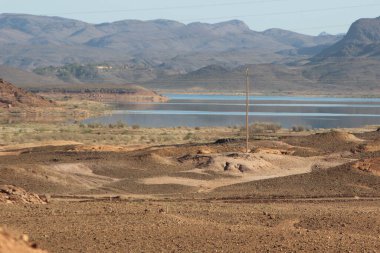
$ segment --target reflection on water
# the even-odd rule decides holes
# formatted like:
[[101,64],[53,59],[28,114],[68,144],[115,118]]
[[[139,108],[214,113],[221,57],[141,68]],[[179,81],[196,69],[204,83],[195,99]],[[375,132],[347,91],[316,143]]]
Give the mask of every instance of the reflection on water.
[[[243,125],[245,112],[244,96],[200,95],[188,95],[168,94],[170,101],[167,103],[148,103],[116,104],[117,109],[110,115],[89,119],[84,122],[89,123],[97,122],[106,124],[121,121],[130,124],[136,124],[147,127],[198,126],[222,126]],[[366,125],[375,125],[380,124],[380,98],[331,98],[319,97],[315,98],[309,97],[251,97],[250,114],[250,122],[275,122],[279,123],[284,127],[290,127],[296,125],[303,125],[316,128],[355,127]]]

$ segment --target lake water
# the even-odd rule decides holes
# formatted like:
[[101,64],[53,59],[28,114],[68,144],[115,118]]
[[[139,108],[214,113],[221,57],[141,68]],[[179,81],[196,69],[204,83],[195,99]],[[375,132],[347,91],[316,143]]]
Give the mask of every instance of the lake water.
[[[245,124],[245,96],[205,95],[164,94],[171,99],[166,103],[139,103],[115,104],[116,108],[111,115],[102,116],[85,120],[84,123],[100,123],[107,124],[121,121],[131,125],[135,124],[146,127],[203,126],[241,126]],[[380,98],[342,98],[308,97],[250,96],[250,122],[276,122],[287,128],[297,125],[301,125],[316,128],[357,127],[367,125],[380,125]]]

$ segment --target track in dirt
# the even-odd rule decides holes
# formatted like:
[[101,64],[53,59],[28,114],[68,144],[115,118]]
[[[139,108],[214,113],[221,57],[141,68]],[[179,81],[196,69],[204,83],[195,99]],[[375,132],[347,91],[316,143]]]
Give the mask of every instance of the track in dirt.
[[[0,221],[9,227],[30,234],[32,240],[39,242],[39,246],[52,252],[188,252],[264,252],[269,250],[273,252],[370,252],[380,247],[379,241],[380,227],[380,177],[376,175],[377,169],[373,165],[380,156],[377,146],[380,133],[371,132],[353,136],[344,134],[332,134],[298,137],[292,136],[273,141],[267,140],[250,142],[253,152],[247,156],[240,152],[244,144],[240,141],[224,143],[193,144],[170,146],[118,148],[114,147],[66,146],[32,146],[16,155],[0,156],[0,183],[14,184],[41,195],[51,195],[48,205],[1,204]],[[208,183],[206,191],[200,191],[200,185]]]
[[[310,184],[324,191],[326,184],[330,187],[329,177],[334,178],[341,172],[343,178],[348,175],[353,178],[344,183],[353,187],[351,191],[344,185],[344,194],[349,193],[353,196],[367,191],[366,196],[377,187],[360,182],[360,177],[370,175],[363,169],[363,176],[347,168],[346,172],[338,167],[372,154],[377,155],[372,151],[377,142],[372,137],[375,133],[362,134],[358,137],[352,134],[335,132],[300,137],[286,137],[279,141],[252,141],[252,154],[243,154],[239,152],[243,146],[241,140],[225,143],[194,144],[169,146],[119,148],[107,146],[94,149],[77,143],[67,142],[32,144],[1,148],[5,152],[22,152],[17,155],[0,156],[0,168],[2,175],[0,182],[20,185],[28,190],[42,194],[46,193],[58,195],[110,195],[114,194],[125,195],[165,195],[216,193],[231,191],[226,195],[231,195],[236,189],[241,188],[238,194],[244,194],[243,188],[247,188],[247,194],[263,182],[274,182],[282,188],[297,185],[296,181],[287,185],[282,183],[288,178],[301,181],[310,180]],[[329,152],[331,145],[324,145],[332,141],[337,145],[334,153]],[[319,178],[325,177],[324,181],[313,182],[313,178]],[[368,182],[376,182],[375,177]],[[311,176],[296,176],[304,174]]]

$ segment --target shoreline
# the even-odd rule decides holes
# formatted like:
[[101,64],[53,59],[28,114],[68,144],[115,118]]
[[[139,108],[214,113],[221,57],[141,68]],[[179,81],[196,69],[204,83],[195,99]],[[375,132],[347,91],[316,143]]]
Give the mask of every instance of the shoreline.
[[[281,93],[277,92],[251,92],[249,96],[270,97],[268,96],[289,97],[314,97],[318,98],[320,97],[343,98],[380,98],[380,94],[378,95],[371,94],[365,93],[354,96],[350,93],[336,93],[338,94],[330,93],[323,93],[319,94],[313,93],[314,94],[306,93],[301,93],[285,92]],[[243,91],[231,92],[233,91],[186,91],[176,90],[154,89],[154,91],[160,94],[165,95],[169,94],[192,95],[220,95],[241,96],[245,96],[246,93]]]

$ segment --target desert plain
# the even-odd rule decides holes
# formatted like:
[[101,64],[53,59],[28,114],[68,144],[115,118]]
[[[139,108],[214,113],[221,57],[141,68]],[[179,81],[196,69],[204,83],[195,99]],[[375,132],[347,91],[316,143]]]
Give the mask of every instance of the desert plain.
[[[32,252],[156,252],[380,252],[380,131],[376,126],[354,129],[313,130],[294,132],[283,129],[277,132],[251,135],[247,154],[241,129],[235,127],[151,129],[124,125],[94,126],[58,123],[24,123],[16,122],[3,125],[0,149],[0,223],[3,228],[0,241],[11,234],[14,240]],[[8,247],[3,243],[0,252],[30,252]]]

